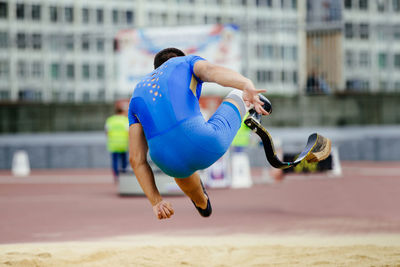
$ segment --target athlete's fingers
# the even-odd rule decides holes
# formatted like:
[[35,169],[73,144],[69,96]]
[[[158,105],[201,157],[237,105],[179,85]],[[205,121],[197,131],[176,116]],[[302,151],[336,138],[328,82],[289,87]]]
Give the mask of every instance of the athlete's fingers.
[[263,93],[267,91],[266,89],[256,89],[257,93]]

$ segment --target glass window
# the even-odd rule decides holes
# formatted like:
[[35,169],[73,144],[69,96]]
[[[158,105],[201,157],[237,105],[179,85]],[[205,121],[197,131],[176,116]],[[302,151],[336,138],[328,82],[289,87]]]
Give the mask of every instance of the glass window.
[[133,12],[131,11],[126,11],[126,23],[129,24],[133,24]]
[[98,24],[103,24],[104,18],[104,13],[102,9],[97,9],[96,12],[96,19]]
[[6,2],[1,1],[0,4],[0,18],[7,18],[8,16],[8,3]]
[[298,75],[297,71],[293,71],[293,77],[292,75],[293,81],[292,79],[293,83],[293,84],[297,84],[298,82]]
[[74,19],[73,8],[74,7],[65,7],[64,11],[65,21],[71,23],[72,23]]
[[0,32],[0,48],[7,48],[9,43],[8,33],[6,32]]
[[42,62],[36,61],[32,63],[32,77],[39,78],[41,78],[43,74],[43,64],[41,63]]
[[10,92],[5,90],[1,90],[0,93],[0,99],[3,100],[10,100]]
[[400,69],[400,54],[395,54],[394,57],[394,66],[396,69]]
[[354,29],[353,24],[349,23],[345,23],[345,36],[348,40],[349,39],[353,38],[354,34]]
[[51,66],[51,78],[56,80],[60,78],[60,64],[56,63],[52,63]]
[[37,49],[38,50],[42,48],[42,35],[40,34],[32,34],[32,45],[33,49]]
[[360,37],[362,39],[369,39],[369,25],[367,24],[361,24],[359,25]]
[[88,80],[90,77],[90,66],[87,64],[83,64],[82,67],[82,78],[86,80]]
[[351,9],[352,7],[352,0],[344,0],[344,7],[347,9]]
[[49,7],[50,17],[50,21],[53,22],[57,22],[58,20],[58,11],[57,7],[53,6],[51,6]]
[[31,10],[32,21],[33,20],[40,20],[41,18],[41,6],[39,5],[32,5]]
[[82,11],[82,23],[87,24],[89,23],[90,19],[89,9],[87,8],[83,8]]
[[379,53],[378,56],[378,64],[379,68],[384,69],[387,67],[387,54],[385,53]]
[[98,52],[103,52],[104,50],[104,39],[100,38],[98,38],[96,42],[96,48]]
[[27,41],[26,34],[24,33],[17,33],[17,37],[16,41],[17,43],[17,47],[20,49],[25,49],[27,46]]
[[0,60],[0,77],[8,77],[9,75],[9,62],[6,60]]
[[359,0],[359,9],[362,10],[368,10],[368,0]]
[[393,0],[393,11],[398,12],[400,12],[400,0]]
[[72,35],[66,35],[65,38],[65,47],[67,51],[73,51],[74,49],[74,36]]
[[104,80],[105,74],[105,68],[104,64],[98,64],[97,67],[97,78],[100,80]]
[[66,69],[66,77],[69,79],[74,79],[75,77],[75,68],[74,64],[67,64]]
[[62,37],[57,34],[50,34],[49,37],[49,44],[50,48],[52,51],[56,51],[60,50],[61,38]]
[[354,65],[354,53],[352,51],[348,50],[347,50],[345,54],[346,62],[347,67],[354,67],[355,63]]
[[113,24],[118,24],[119,22],[119,14],[118,10],[115,9],[113,10],[112,11]]
[[90,92],[86,91],[84,93],[83,91],[82,97],[82,101],[85,102],[89,102],[90,100]]
[[376,1],[377,6],[377,10],[380,12],[385,12],[386,8],[386,4],[387,4],[385,0],[378,0],[380,1]]
[[16,18],[20,20],[24,19],[25,17],[25,5],[23,4],[17,4],[16,7]]
[[359,63],[360,67],[369,67],[370,65],[370,56],[368,51],[361,51],[359,55]]
[[87,35],[82,35],[81,45],[81,49],[84,51],[86,51],[90,50],[90,41]]
[[19,78],[26,78],[27,76],[27,66],[25,61],[23,61],[21,60],[17,62],[17,74]]

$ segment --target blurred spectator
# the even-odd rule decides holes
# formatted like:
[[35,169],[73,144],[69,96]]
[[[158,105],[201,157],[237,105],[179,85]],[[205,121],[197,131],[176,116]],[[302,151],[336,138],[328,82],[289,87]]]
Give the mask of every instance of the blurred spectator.
[[121,172],[125,172],[127,167],[127,155],[129,140],[129,136],[128,132],[129,126],[128,118],[125,113],[125,112],[121,107],[117,106],[116,109],[116,114],[109,117],[106,121],[105,128],[107,136],[107,148],[111,155],[112,169],[115,183],[118,183],[119,171],[121,170]]
[[329,94],[331,93],[331,89],[327,82],[325,80],[323,76],[318,76],[314,71],[308,76],[306,84],[306,93],[309,94]]

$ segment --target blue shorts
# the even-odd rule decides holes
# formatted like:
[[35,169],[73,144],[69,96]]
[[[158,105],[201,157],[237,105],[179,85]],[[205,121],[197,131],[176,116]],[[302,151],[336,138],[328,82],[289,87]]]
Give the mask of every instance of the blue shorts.
[[189,176],[198,170],[207,168],[220,158],[227,150],[241,125],[241,118],[238,109],[232,104],[228,102],[223,102],[211,118],[206,122],[201,115],[189,118],[183,121],[168,131],[160,135],[156,136],[148,141],[150,155],[154,163],[163,171],[168,175],[178,178],[184,178]]

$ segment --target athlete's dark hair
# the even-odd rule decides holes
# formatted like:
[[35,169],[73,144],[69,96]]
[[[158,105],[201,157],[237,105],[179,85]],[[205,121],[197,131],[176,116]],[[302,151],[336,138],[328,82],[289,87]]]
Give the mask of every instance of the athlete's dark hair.
[[165,62],[171,58],[173,57],[184,56],[185,56],[184,52],[176,48],[167,48],[162,50],[157,53],[154,59],[154,69],[158,68],[160,66]]

